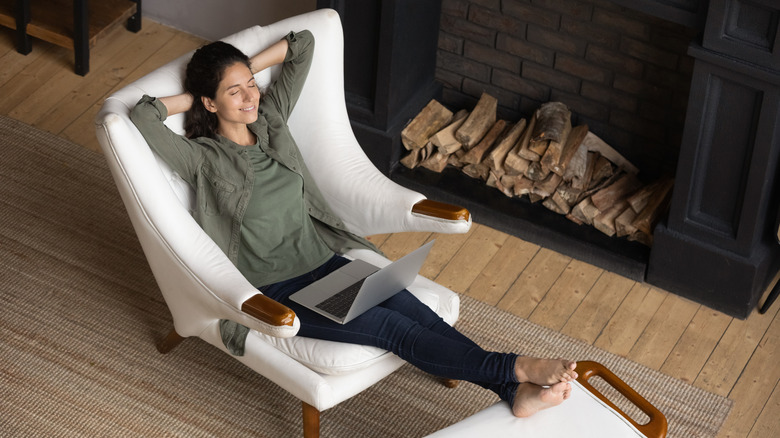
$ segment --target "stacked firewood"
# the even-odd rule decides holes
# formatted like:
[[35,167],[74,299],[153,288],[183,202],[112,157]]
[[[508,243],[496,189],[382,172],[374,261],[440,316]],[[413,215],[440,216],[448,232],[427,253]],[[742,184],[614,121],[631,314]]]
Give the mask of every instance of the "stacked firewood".
[[408,168],[423,167],[435,172],[442,172],[446,166],[454,166],[470,177],[479,179],[510,197],[527,196],[531,202],[537,202],[579,224],[590,224],[607,235],[621,237],[651,245],[653,227],[668,205],[673,183],[672,178],[664,177],[648,184],[641,183],[638,177],[639,170],[621,155],[589,130],[587,125],[571,126],[571,113],[564,103],[552,102],[541,105],[530,118],[512,122],[497,118],[497,100],[485,92],[471,112],[461,110],[454,113],[434,99],[402,130],[402,143],[409,152],[400,162]]

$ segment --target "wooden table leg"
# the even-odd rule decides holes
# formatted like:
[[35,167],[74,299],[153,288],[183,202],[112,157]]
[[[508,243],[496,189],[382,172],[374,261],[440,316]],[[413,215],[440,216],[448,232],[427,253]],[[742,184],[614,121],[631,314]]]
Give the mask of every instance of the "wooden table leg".
[[73,37],[75,57],[75,71],[78,75],[85,76],[89,71],[89,29],[88,0],[74,0],[74,33]]
[[167,336],[158,343],[157,346],[158,351],[162,354],[166,354],[182,342],[185,338],[181,336],[176,332],[174,328],[169,332]]
[[127,24],[127,29],[132,32],[136,33],[140,31],[142,26],[142,0],[133,0],[136,4],[136,12],[128,19]]
[[32,49],[31,39],[27,33],[27,27],[31,17],[29,0],[17,0],[15,5],[16,11],[15,17],[16,23],[17,51],[25,56],[30,53]]

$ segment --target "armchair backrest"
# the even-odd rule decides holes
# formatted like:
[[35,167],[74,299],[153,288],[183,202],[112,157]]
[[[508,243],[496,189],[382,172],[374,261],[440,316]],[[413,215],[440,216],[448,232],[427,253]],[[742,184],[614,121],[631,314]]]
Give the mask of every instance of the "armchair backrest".
[[[184,71],[191,52],[173,61],[118,91],[107,99],[97,117],[97,134],[121,196],[162,293],[171,311],[177,332],[183,336],[197,335],[217,319],[228,318],[252,327],[251,318],[239,310],[244,301],[257,293],[194,220],[190,214],[194,204],[193,190],[161,160],[154,155],[129,118],[130,111],[143,94],[162,97],[183,92]],[[266,26],[250,28],[224,39],[251,56],[279,40],[290,31],[308,29],[314,34],[316,47],[310,74],[289,123],[305,161],[318,185],[328,185],[330,180],[339,179],[328,174],[334,166],[318,165],[315,170],[311,164],[337,160],[357,160],[363,166],[369,162],[365,155],[355,151],[356,141],[349,125],[344,99],[343,80],[343,39],[340,18],[333,10],[318,10]],[[281,68],[277,66],[258,73],[256,77],[259,86],[267,87]],[[319,145],[319,138],[337,136],[336,147],[350,148],[350,152],[343,154],[329,146],[327,151]],[[183,115],[175,115],[166,119],[166,125],[177,133],[183,133]],[[294,327],[269,329],[269,333],[278,336],[293,336],[299,327],[297,320]]]

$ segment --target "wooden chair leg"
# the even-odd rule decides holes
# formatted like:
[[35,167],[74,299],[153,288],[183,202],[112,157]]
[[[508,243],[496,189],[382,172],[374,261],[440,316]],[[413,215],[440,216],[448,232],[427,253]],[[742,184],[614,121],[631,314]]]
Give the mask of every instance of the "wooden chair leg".
[[157,345],[157,349],[161,354],[165,354],[169,352],[185,339],[185,338],[176,333],[175,329],[172,329],[165,338],[160,341]]
[[304,438],[319,438],[320,432],[320,412],[316,408],[304,402],[302,403],[303,409],[303,424]]
[[440,378],[440,380],[444,386],[451,389],[456,388],[459,384],[459,380],[443,378]]

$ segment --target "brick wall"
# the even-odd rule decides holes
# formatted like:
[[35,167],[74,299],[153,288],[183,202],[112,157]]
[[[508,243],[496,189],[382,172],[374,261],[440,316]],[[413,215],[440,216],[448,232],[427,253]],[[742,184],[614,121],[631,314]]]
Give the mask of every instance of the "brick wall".
[[562,101],[572,110],[574,124],[588,124],[591,130],[620,151],[650,177],[666,172],[673,173],[679,151],[693,61],[686,53],[688,45],[697,34],[694,30],[618,6],[607,0],[443,0],[436,78],[444,84],[443,103],[455,109],[471,109],[483,91],[499,99],[500,117],[510,120],[527,117],[543,102]]

